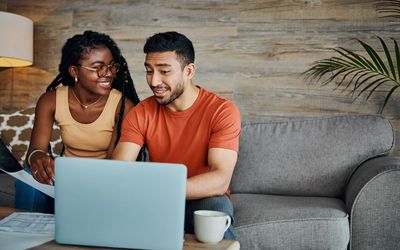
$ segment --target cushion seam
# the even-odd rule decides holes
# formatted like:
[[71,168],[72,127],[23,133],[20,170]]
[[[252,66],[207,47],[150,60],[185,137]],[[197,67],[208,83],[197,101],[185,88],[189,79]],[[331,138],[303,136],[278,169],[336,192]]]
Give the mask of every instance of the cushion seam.
[[269,224],[286,223],[296,222],[307,221],[341,221],[345,219],[347,220],[348,219],[348,215],[344,216],[346,217],[338,218],[319,218],[301,219],[282,220],[281,220],[266,222],[254,223],[246,225],[239,226],[235,226],[235,228],[244,228],[253,227],[261,225]]
[[363,117],[367,117],[378,118],[383,121],[385,122],[389,122],[389,125],[392,127],[390,123],[386,118],[381,115],[341,115],[331,116],[327,115],[329,116],[315,117],[305,117],[307,118],[301,117],[296,117],[290,120],[276,121],[257,122],[253,122],[249,121],[243,123],[243,127],[245,126],[263,124],[278,124],[293,123],[293,122],[297,123],[302,122],[306,122],[320,120],[332,120],[340,118],[353,117],[351,118]]

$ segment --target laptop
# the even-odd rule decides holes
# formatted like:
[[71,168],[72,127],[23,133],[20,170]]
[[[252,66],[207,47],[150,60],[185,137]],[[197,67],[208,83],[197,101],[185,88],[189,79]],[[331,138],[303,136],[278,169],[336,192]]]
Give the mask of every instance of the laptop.
[[185,166],[181,164],[176,164],[141,162],[132,162],[83,158],[60,157],[55,159],[55,202],[56,242],[62,244],[125,248],[152,249],[182,249],[184,238],[184,221],[187,171]]

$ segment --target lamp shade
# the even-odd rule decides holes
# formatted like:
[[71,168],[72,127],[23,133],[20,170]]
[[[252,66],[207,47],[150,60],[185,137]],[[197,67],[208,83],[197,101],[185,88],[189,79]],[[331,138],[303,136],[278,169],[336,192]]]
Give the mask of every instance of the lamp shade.
[[0,67],[21,67],[28,66],[32,65],[33,61],[33,24],[32,20],[22,16],[10,13],[0,11]]

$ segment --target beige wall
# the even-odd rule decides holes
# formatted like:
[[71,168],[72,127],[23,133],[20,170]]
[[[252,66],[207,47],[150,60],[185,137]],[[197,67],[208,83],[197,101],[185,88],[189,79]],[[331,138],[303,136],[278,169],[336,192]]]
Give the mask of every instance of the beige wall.
[[[197,71],[195,82],[226,97],[233,99],[237,104],[244,120],[255,120],[278,119],[290,116],[309,116],[338,113],[349,113],[372,114],[377,112],[384,96],[376,95],[367,103],[362,98],[352,103],[352,98],[337,91],[332,91],[333,87],[321,87],[307,84],[300,75],[313,61],[333,55],[328,49],[340,46],[357,50],[361,49],[354,38],[365,40],[377,47],[376,34],[386,39],[397,36],[400,25],[397,20],[379,18],[374,1],[366,0],[276,0],[262,1],[216,0],[200,1],[196,0],[166,1],[93,0],[81,1],[41,0],[0,0],[0,10],[27,16],[34,21],[34,65],[28,68],[8,69],[0,69],[0,111],[11,111],[34,105],[38,97],[55,76],[60,58],[60,51],[67,38],[88,29],[108,33],[116,40],[128,61],[140,98],[150,95],[145,79],[142,47],[146,38],[156,32],[175,30],[186,34],[195,43]],[[400,127],[398,108],[400,104],[397,95],[383,114],[390,118],[398,131]]]

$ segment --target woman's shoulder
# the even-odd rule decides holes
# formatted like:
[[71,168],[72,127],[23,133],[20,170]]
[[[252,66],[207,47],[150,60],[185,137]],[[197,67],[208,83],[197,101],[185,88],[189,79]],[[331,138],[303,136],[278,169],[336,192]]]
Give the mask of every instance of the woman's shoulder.
[[56,92],[55,90],[51,90],[44,93],[40,96],[36,104],[36,111],[41,112],[49,111],[49,112],[53,113],[55,112],[56,100]]
[[68,88],[70,88],[66,85],[62,85],[53,90],[47,91],[40,96],[38,102],[37,101],[37,106],[46,105],[48,105],[48,107],[54,110],[55,110],[57,96],[61,95],[62,96],[66,96],[64,97],[68,98]]
[[54,101],[55,103],[57,92],[58,94],[63,93],[68,93],[68,86],[61,86],[57,88],[49,91],[47,91],[41,95],[40,99],[44,98],[42,99],[49,101]]
[[55,104],[56,98],[56,90],[51,90],[46,92],[41,95],[38,101],[38,105],[40,103],[44,103],[48,104],[53,103]]

